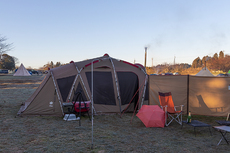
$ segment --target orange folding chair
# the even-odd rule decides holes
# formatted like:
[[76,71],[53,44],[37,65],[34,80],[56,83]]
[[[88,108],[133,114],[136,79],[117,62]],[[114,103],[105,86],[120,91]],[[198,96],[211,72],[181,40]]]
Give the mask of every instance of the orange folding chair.
[[[168,126],[172,121],[176,121],[177,122],[181,125],[182,125],[182,114],[183,106],[185,105],[175,106],[174,107],[174,103],[173,101],[171,92],[163,93],[159,92],[159,99],[161,107],[165,112],[165,125]],[[180,110],[176,110],[179,108],[180,106]]]

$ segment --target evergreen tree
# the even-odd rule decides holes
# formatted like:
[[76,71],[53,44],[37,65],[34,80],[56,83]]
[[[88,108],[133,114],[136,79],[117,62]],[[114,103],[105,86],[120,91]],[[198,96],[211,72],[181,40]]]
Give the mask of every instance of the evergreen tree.
[[192,66],[192,68],[197,68],[202,66],[202,59],[201,61],[200,57],[198,57],[193,61]]
[[214,59],[218,59],[218,54],[216,52],[213,56]]
[[55,67],[57,67],[61,66],[61,63],[60,62],[56,62]]
[[8,51],[12,50],[12,44],[9,44],[5,42],[7,39],[6,37],[2,37],[0,34],[0,61],[4,58],[2,57],[4,53],[5,55]]
[[219,58],[224,58],[224,53],[225,52],[221,51],[219,53]]
[[51,60],[50,67],[50,68],[54,68],[53,60],[52,62]]
[[0,69],[6,69],[11,70],[15,69],[15,62],[14,58],[10,56],[7,54],[3,54],[2,56],[2,60],[0,62]]

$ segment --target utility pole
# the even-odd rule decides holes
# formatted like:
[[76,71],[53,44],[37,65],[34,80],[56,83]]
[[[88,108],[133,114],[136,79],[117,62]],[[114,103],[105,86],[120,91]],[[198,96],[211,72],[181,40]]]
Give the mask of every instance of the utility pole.
[[146,64],[147,52],[147,47],[145,47],[145,61],[144,66],[146,69]]
[[174,56],[174,66],[175,64],[175,60],[176,56]]

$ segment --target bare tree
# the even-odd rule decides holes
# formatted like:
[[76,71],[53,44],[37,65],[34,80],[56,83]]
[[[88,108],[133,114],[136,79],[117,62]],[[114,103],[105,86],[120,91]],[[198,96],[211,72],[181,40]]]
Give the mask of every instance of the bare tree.
[[5,42],[7,39],[7,38],[0,35],[0,62],[2,59],[2,55],[7,53],[9,51],[13,49],[12,45],[14,44],[11,43],[9,44]]

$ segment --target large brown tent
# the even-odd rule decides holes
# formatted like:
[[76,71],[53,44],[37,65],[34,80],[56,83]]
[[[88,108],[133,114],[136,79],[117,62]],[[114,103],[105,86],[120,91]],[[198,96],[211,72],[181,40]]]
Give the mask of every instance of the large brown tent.
[[[85,100],[91,100],[91,87],[93,82],[93,96],[94,108],[96,112],[113,112],[132,111],[135,109],[135,105],[139,103],[139,107],[143,104],[147,104],[147,100],[148,96],[144,96],[149,94],[146,91],[147,80],[148,76],[145,71],[144,67],[140,66],[140,64],[133,64],[120,60],[112,58],[106,53],[104,56],[92,59],[79,62],[71,62],[69,64],[49,70],[48,74],[44,79],[41,84],[33,94],[24,104],[20,109],[18,113],[20,115],[48,115],[63,116],[63,110],[62,106],[63,102],[72,101],[74,95],[77,91],[82,90],[83,92],[83,96]],[[93,80],[91,77],[93,71]]]

